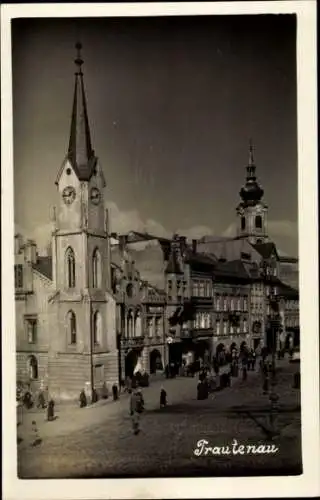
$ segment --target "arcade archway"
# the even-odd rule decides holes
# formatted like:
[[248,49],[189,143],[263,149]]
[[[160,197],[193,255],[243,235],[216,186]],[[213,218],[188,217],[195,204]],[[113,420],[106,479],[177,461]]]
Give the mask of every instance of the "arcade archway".
[[225,346],[223,343],[219,343],[216,349],[216,357],[219,364],[222,365],[225,363],[226,359],[226,351]]
[[134,370],[138,361],[138,355],[137,351],[133,350],[129,351],[125,358],[125,377],[127,377],[132,378],[133,376]]
[[199,340],[194,344],[194,348],[195,358],[197,360],[202,359],[204,363],[206,363],[210,361],[210,344],[208,341],[204,340]]
[[150,353],[150,357],[149,355],[150,361],[150,373],[152,374],[156,373],[157,370],[163,370],[163,364],[161,354],[158,349],[153,349]]

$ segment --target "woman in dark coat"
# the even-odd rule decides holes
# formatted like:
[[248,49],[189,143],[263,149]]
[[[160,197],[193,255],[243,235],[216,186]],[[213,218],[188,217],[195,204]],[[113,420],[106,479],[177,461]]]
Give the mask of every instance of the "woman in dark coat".
[[80,408],[86,407],[87,405],[87,399],[84,391],[82,388],[82,392],[81,390],[79,400],[80,404]]
[[50,399],[49,404],[48,402],[47,415],[47,420],[50,421],[54,420],[54,408],[55,404],[53,399]]
[[160,393],[160,408],[166,407],[167,405],[167,394],[164,388],[162,386]]

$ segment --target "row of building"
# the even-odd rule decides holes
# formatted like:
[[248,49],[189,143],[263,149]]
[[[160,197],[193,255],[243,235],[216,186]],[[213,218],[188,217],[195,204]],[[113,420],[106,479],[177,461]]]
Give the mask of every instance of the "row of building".
[[221,351],[244,345],[254,348],[267,344],[272,316],[272,301],[276,295],[279,306],[279,339],[284,343],[299,342],[298,260],[280,257],[275,244],[269,240],[267,232],[267,206],[262,202],[263,190],[256,180],[252,146],[250,145],[246,182],[240,193],[241,201],[237,208],[239,226],[237,238],[204,237],[190,242],[180,234],[168,239],[133,231],[125,235],[111,233],[104,195],[105,183],[104,174],[92,148],[82,70],[83,61],[78,57],[68,152],[55,178],[60,200],[54,211],[51,245],[49,255],[39,256],[35,242],[15,236],[15,283],[17,362],[17,381],[30,384],[33,388],[46,387],[55,399],[75,398],[83,387],[89,394],[93,388],[100,389],[105,382],[108,386],[120,383],[137,369],[155,373],[171,362],[182,364],[182,358],[210,360]]

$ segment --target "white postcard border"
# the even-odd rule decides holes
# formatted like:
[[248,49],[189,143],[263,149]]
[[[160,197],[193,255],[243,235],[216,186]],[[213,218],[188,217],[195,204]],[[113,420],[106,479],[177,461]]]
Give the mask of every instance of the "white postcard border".
[[[316,15],[316,1],[298,1],[261,2],[185,3],[77,4],[9,4],[1,6],[1,87],[2,105],[1,114],[2,136],[2,340],[3,383],[2,387],[3,409],[3,482],[5,498],[14,499],[109,498],[227,498],[289,496],[296,497],[320,495],[318,473],[320,469],[319,452],[320,448],[319,429],[319,387],[318,258],[317,140]],[[150,479],[52,480],[18,480],[16,470],[17,459],[15,389],[12,385],[15,378],[15,317],[13,267],[14,263],[13,235],[14,231],[13,202],[13,135],[12,112],[11,39],[10,19],[17,17],[85,17],[125,16],[237,14],[263,14],[268,13],[297,13],[298,125],[299,240],[300,280],[300,323],[303,340],[301,344],[301,385],[303,467],[304,471],[301,476],[283,477]]]

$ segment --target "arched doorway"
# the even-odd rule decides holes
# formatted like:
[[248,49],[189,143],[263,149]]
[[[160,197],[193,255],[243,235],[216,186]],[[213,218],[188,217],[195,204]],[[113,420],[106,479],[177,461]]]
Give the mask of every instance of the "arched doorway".
[[36,357],[33,355],[31,355],[28,359],[28,368],[29,376],[31,380],[37,380],[38,378],[38,363]]
[[200,340],[195,343],[195,348],[194,350],[195,354],[195,358],[196,360],[200,360],[200,359],[205,363],[209,362],[210,358],[210,348],[209,343],[205,340]]
[[138,361],[138,355],[137,351],[133,350],[130,350],[126,356],[125,359],[125,377],[127,377],[132,378],[133,376],[134,370]]
[[238,355],[238,347],[236,343],[234,342],[232,342],[229,349],[228,356],[228,360],[231,361],[234,357]]
[[153,349],[150,353],[150,373],[152,374],[156,373],[157,370],[163,370],[163,366],[162,359],[161,355],[158,349]]

